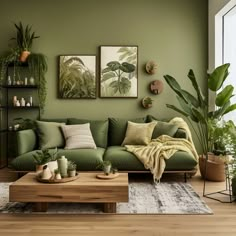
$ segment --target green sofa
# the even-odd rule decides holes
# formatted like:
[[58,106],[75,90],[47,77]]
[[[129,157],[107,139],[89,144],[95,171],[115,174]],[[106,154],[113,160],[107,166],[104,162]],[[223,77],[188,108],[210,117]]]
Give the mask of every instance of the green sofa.
[[[62,122],[69,125],[74,124],[83,124],[89,122],[92,134],[98,149],[76,149],[66,150],[62,147],[58,147],[58,155],[60,156],[65,155],[68,160],[74,161],[77,165],[79,171],[95,171],[98,164],[105,160],[111,161],[114,167],[116,167],[119,171],[134,172],[147,171],[139,160],[131,153],[126,151],[125,147],[122,147],[121,144],[125,136],[128,119],[109,118],[106,120],[88,120],[82,119],[70,118],[68,119],[59,119],[43,120],[49,122]],[[36,130],[28,129],[28,130],[17,131],[17,157],[10,163],[10,167],[16,171],[20,172],[24,171],[26,172],[35,170],[35,165],[33,155],[38,149],[38,133]],[[165,171],[184,172],[189,172],[195,169],[197,165],[197,161],[192,156],[185,152],[177,151],[170,159],[166,161],[166,167]],[[182,138],[186,138],[186,135],[184,131],[168,124],[169,123],[163,123],[158,129],[156,135],[167,134],[171,136]],[[129,120],[138,123],[145,123],[153,120],[153,116],[148,116],[144,118],[132,119]]]

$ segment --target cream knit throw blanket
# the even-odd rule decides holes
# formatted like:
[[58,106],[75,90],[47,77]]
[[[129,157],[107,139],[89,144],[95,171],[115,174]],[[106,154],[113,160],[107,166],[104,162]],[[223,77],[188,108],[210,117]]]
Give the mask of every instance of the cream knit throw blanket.
[[132,153],[143,163],[145,168],[150,170],[153,175],[154,181],[158,180],[159,181],[164,171],[166,165],[165,160],[169,159],[175,152],[180,151],[184,151],[192,155],[198,161],[198,155],[196,151],[195,147],[193,143],[191,133],[187,124],[182,118],[177,117],[172,119],[169,123],[177,125],[180,128],[185,130],[188,136],[188,140],[181,138],[173,138],[167,135],[163,135],[157,138],[152,140],[147,146],[139,145],[126,145],[126,150]]

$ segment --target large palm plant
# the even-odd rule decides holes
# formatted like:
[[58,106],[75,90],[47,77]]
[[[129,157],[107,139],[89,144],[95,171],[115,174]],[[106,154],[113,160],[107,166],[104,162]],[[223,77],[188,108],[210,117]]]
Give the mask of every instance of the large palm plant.
[[[208,153],[208,119],[219,120],[226,114],[236,109],[236,104],[231,104],[230,99],[234,96],[233,91],[234,89],[232,85],[228,85],[223,88],[223,84],[227,77],[229,73],[228,71],[230,64],[225,64],[216,68],[212,73],[208,75],[208,88],[212,91],[216,93],[215,100],[215,110],[212,112],[208,112],[208,103],[206,98],[203,94],[194,74],[193,70],[189,70],[188,76],[197,95],[193,95],[187,91],[181,88],[179,84],[176,79],[169,75],[163,76],[168,84],[176,94],[176,96],[181,107],[177,107],[173,105],[167,104],[167,107],[172,109],[176,111],[186,117],[191,125],[202,147],[204,155]],[[192,125],[196,122],[196,126]],[[221,90],[221,92],[217,92]]]

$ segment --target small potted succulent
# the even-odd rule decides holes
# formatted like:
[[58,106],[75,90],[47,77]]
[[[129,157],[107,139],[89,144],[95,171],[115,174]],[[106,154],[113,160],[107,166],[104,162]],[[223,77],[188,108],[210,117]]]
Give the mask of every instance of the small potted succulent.
[[151,108],[152,106],[152,104],[153,100],[149,97],[144,97],[142,100],[142,106],[145,108]]
[[73,177],[76,176],[76,171],[77,165],[72,161],[68,161],[68,167],[67,168],[69,177]]
[[97,168],[102,169],[105,175],[109,175],[112,171],[112,163],[109,161],[104,161],[98,165]]

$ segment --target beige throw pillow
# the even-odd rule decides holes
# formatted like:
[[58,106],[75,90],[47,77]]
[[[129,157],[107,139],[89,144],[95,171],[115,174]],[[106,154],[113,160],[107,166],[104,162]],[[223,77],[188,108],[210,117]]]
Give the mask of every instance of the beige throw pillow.
[[62,129],[66,142],[65,149],[88,148],[91,149],[96,149],[96,145],[93,138],[92,133],[91,135],[90,124],[88,123],[84,124],[78,125],[64,125],[63,124]]
[[122,146],[127,145],[147,145],[151,140],[152,134],[155,127],[157,123],[158,122],[154,121],[150,123],[141,124],[139,123],[135,123],[128,121],[128,127],[127,125],[126,135],[124,140],[122,144]]

